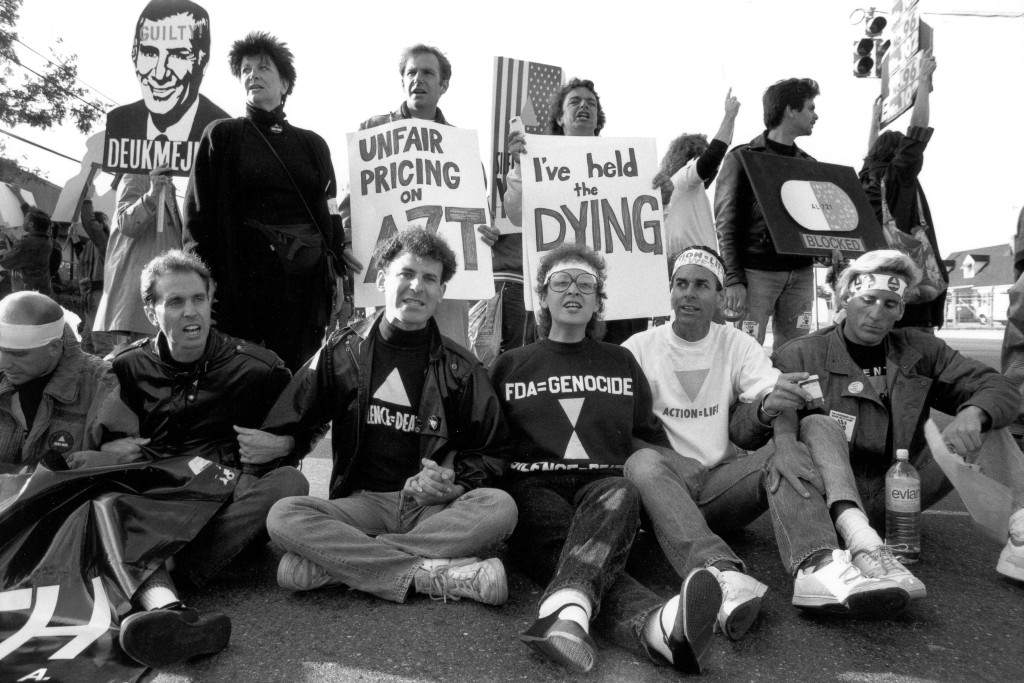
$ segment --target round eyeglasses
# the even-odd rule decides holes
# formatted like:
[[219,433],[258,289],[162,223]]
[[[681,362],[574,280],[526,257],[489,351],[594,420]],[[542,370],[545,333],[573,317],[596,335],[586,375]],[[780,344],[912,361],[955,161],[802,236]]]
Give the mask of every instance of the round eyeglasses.
[[575,283],[579,292],[583,294],[592,294],[596,292],[598,282],[596,277],[592,274],[584,272],[574,276],[567,272],[563,271],[559,271],[548,276],[547,281],[547,285],[553,292],[562,292],[567,291],[570,286]]

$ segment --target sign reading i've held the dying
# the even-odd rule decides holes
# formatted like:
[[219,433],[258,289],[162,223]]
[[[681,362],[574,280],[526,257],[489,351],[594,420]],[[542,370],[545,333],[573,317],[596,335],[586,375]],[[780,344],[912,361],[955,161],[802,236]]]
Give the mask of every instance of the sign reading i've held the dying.
[[[522,157],[523,196],[524,278],[532,285],[541,259],[546,253],[564,242],[586,244],[603,256],[607,266],[605,320],[667,315],[667,265],[664,247],[660,191],[652,189],[652,181],[659,168],[654,139],[641,138],[614,138],[526,135],[526,154]],[[540,306],[531,297],[533,286],[526,286],[527,304],[532,311]]]
[[482,241],[477,228],[490,222],[478,143],[477,132],[414,119],[407,119],[348,134],[348,142],[354,255],[368,267],[356,279],[354,291],[355,305],[362,307],[384,305],[383,293],[376,288],[376,277],[381,265],[371,257],[376,245],[406,227],[417,225],[441,235],[456,254],[459,268],[447,287],[445,299],[483,299],[494,295],[490,250]]

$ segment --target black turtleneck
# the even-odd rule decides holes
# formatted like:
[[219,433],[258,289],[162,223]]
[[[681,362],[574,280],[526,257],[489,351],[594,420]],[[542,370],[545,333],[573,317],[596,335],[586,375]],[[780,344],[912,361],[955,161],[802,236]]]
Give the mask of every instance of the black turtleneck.
[[354,474],[355,488],[373,491],[396,491],[403,487],[405,480],[420,470],[419,406],[429,360],[431,332],[429,328],[409,332],[392,325],[383,316],[374,336],[371,371],[369,406],[357,456],[358,466]]
[[[298,187],[306,189],[317,187],[319,174],[312,155],[287,121],[282,105],[272,111],[265,111],[248,104],[245,117],[263,134],[263,139],[248,122],[243,132],[245,142],[242,147],[238,175],[237,204],[245,218],[252,218],[266,225],[283,225],[308,224],[312,221],[294,186],[282,169],[281,164],[268,147],[264,137],[284,163]],[[312,208],[317,197],[323,197],[323,188],[319,188],[316,197],[306,197],[306,201]]]
[[32,379],[22,384],[14,386],[18,395],[19,401],[26,423],[26,430],[31,431],[42,397],[44,391],[55,371],[55,370],[43,376]]

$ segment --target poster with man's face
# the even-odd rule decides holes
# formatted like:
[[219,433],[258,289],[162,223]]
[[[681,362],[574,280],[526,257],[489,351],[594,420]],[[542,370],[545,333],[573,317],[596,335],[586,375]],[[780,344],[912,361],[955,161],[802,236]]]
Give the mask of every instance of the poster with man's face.
[[136,77],[141,90],[142,100],[112,109],[107,115],[103,168],[109,172],[146,173],[157,167],[165,167],[171,175],[189,175],[202,132],[211,121],[228,117],[226,113],[199,93],[210,55],[210,23],[207,11],[190,0],[152,0],[144,8],[136,24],[131,53]]

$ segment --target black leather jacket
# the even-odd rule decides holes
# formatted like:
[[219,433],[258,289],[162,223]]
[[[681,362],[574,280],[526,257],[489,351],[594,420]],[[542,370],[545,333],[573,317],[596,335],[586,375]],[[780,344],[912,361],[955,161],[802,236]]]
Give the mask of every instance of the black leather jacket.
[[[420,455],[445,464],[455,470],[455,482],[470,490],[489,484],[504,472],[510,452],[509,432],[496,395],[483,367],[469,352],[442,336],[431,318],[431,351],[419,407]],[[326,344],[298,373],[272,409],[262,428],[270,432],[295,435],[297,441],[310,442],[309,432],[321,429],[333,420],[333,463],[328,496],[334,500],[351,493],[351,474],[360,459],[372,454],[360,452],[360,440],[371,394],[370,383],[375,331],[383,312],[373,318],[357,322],[332,335]]]
[[[726,278],[725,286],[747,283],[745,269],[780,271],[794,270],[812,265],[812,258],[807,256],[781,255],[776,251],[764,216],[755,196],[745,169],[738,153],[745,150],[769,154],[776,154],[766,144],[766,131],[748,143],[735,147],[726,155],[717,179],[715,195],[715,216],[720,254],[725,264]],[[797,147],[795,151],[795,158],[813,160],[810,156]]]
[[[239,458],[239,447],[233,425],[258,428],[269,410],[291,379],[291,374],[274,351],[211,330],[202,358],[191,371],[182,371],[171,362],[163,332],[154,337],[131,344],[116,352],[111,364],[121,383],[121,399],[139,416],[141,437],[153,439],[146,449],[156,457],[196,455],[226,466],[242,468]],[[255,475],[284,464],[296,464],[298,455],[308,451],[308,444],[297,444],[290,456],[256,468]]]

